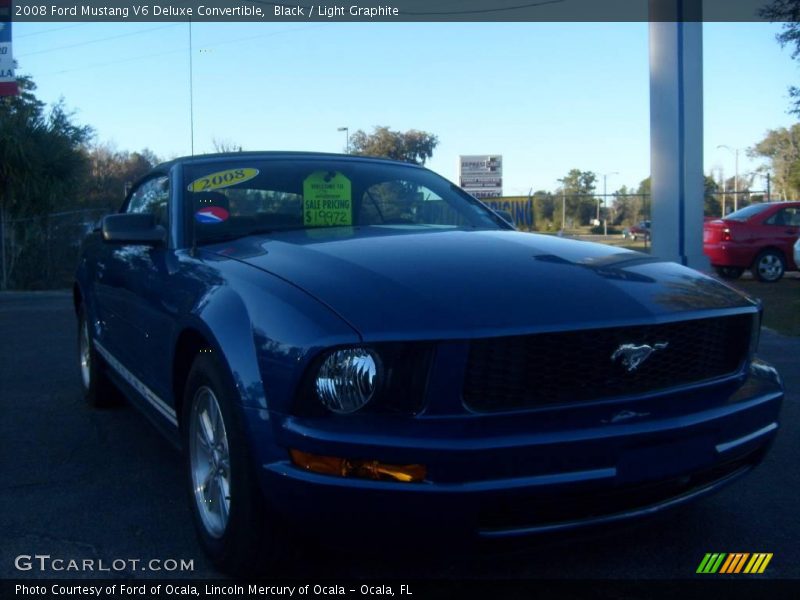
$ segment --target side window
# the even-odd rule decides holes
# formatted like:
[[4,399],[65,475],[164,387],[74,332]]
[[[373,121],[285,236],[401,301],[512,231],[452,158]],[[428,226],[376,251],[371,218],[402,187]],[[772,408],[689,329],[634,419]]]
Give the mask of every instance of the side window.
[[792,207],[787,207],[778,211],[765,221],[765,224],[779,226],[800,226],[800,209]]
[[153,214],[156,216],[156,222],[166,228],[168,225],[168,218],[169,180],[167,176],[162,176],[147,181],[141,184],[137,190],[131,196],[126,212],[130,213]]
[[784,209],[785,214],[785,224],[789,226],[800,227],[800,208],[791,207]]

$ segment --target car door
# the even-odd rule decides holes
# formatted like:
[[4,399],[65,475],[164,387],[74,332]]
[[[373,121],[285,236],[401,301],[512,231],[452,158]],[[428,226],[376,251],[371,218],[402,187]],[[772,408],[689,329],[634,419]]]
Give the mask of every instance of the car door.
[[777,247],[782,251],[785,258],[787,269],[796,269],[798,265],[794,265],[793,256],[793,245],[800,235],[800,206],[787,206],[779,209],[768,218],[764,222],[762,230],[768,243]]
[[[98,340],[101,352],[108,352],[112,358],[120,360],[125,364],[130,364],[131,329],[128,318],[122,316],[130,314],[132,301],[131,292],[125,285],[125,274],[141,252],[141,247],[127,244],[100,242],[101,234],[98,233],[98,242],[92,247],[96,257],[94,262],[95,279],[94,283],[97,301],[97,318],[100,325]],[[144,184],[135,186],[126,198],[120,213],[140,212],[143,204],[146,187]]]
[[[111,254],[109,271],[113,272],[113,278],[116,289],[114,295],[114,311],[117,316],[117,325],[114,334],[117,357],[130,372],[161,398],[168,396],[168,381],[164,374],[165,366],[169,364],[168,348],[171,332],[172,314],[164,292],[169,285],[169,272],[167,265],[174,251],[169,235],[166,243],[153,246],[130,244],[118,245]],[[165,174],[158,174],[140,183],[132,193],[124,211],[128,213],[151,214],[156,217],[156,222],[170,232],[169,215],[170,190],[169,177]]]

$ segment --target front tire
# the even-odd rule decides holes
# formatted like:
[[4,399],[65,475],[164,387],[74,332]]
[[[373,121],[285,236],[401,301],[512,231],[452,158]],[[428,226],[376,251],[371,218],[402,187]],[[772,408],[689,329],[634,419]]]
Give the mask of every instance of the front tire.
[[206,350],[198,354],[191,368],[185,389],[182,427],[186,454],[187,481],[195,526],[201,545],[217,568],[225,573],[233,575],[249,575],[269,569],[280,551],[275,522],[268,517],[269,511],[257,483],[256,474],[249,455],[243,427],[235,407],[236,391],[226,370],[211,352]]
[[78,311],[78,351],[79,365],[84,397],[91,408],[105,408],[119,404],[119,393],[107,376],[104,363],[95,348],[91,334],[85,306],[81,305]]
[[760,253],[756,259],[752,268],[753,273],[759,281],[767,283],[773,283],[778,281],[783,277],[785,270],[785,262],[781,253],[776,250],[769,249]]

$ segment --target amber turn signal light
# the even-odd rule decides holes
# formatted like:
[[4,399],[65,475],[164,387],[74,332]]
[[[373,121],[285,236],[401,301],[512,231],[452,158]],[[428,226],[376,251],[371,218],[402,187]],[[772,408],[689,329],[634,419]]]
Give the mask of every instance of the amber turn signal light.
[[357,460],[317,455],[291,449],[290,454],[293,463],[300,468],[317,473],[346,477],[356,477],[377,480],[387,480],[405,482],[416,482],[423,481],[426,475],[426,466],[417,464],[407,465],[392,465],[373,460]]

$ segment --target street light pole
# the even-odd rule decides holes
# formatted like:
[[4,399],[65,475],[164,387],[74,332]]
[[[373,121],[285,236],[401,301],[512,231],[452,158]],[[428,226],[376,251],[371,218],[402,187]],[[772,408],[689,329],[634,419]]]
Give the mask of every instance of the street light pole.
[[739,149],[737,148],[735,152],[735,174],[734,183],[735,191],[734,189],[735,194],[734,199],[734,211],[738,210],[738,168],[739,164],[738,160],[739,154]]
[[[724,148],[731,152],[733,152],[735,156],[735,164],[734,187],[734,211],[738,210],[738,166],[739,148],[732,148],[726,145],[718,145],[717,148]],[[724,182],[723,187],[724,189]]]
[[349,142],[349,128],[347,127],[340,127],[336,130],[340,132],[344,131],[346,134],[346,152],[348,155],[350,151]]
[[[618,172],[612,172],[603,174],[603,200],[604,212],[606,208],[607,190],[607,176],[619,174]],[[604,224],[604,236],[608,237],[607,236],[607,215],[604,215],[603,226]],[[598,222],[599,220],[599,202],[598,204]]]
[[533,204],[532,187],[530,187],[528,194],[528,209],[530,216],[530,220],[529,231],[533,232],[534,224],[534,211]]

